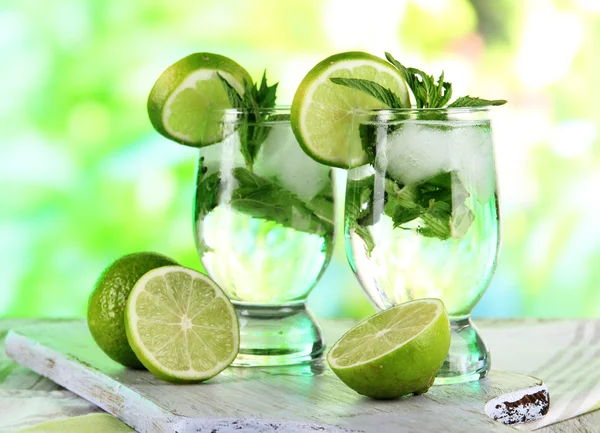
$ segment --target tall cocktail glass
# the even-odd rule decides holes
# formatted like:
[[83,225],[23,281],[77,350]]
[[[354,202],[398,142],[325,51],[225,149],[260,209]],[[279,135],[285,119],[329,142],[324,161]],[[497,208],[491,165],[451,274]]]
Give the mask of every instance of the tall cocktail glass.
[[288,107],[272,109],[245,111],[233,109],[214,111],[207,118],[203,130],[215,143],[199,149],[194,217],[194,230],[197,248],[201,261],[207,272],[228,295],[237,311],[241,329],[241,348],[234,365],[288,365],[309,361],[319,356],[324,348],[322,333],[306,306],[307,296],[325,271],[332,254],[334,238],[334,206],[332,170],[307,157],[298,144],[290,126]]

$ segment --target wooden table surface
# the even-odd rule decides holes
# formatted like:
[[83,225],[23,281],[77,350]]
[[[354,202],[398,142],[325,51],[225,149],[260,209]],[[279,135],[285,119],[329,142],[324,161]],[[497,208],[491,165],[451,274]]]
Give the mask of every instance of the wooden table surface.
[[[600,432],[600,411],[593,411],[580,416],[575,415],[599,407],[600,394],[600,320],[535,320],[531,319],[511,320],[485,320],[475,321],[491,351],[493,369],[515,372],[539,377],[547,384],[551,395],[551,410],[542,423],[521,427],[528,430],[535,429],[540,432]],[[99,410],[89,403],[50,381],[18,365],[5,355],[3,345],[4,337],[9,328],[42,327],[49,322],[45,320],[1,319],[0,324],[0,415],[0,433],[14,430],[6,426],[19,426],[19,417],[23,418],[23,426],[47,420],[56,417],[56,411],[62,411],[60,415],[79,415]],[[352,324],[346,321],[342,327],[339,322],[321,321],[328,333],[329,343],[338,337],[335,330],[346,329]]]

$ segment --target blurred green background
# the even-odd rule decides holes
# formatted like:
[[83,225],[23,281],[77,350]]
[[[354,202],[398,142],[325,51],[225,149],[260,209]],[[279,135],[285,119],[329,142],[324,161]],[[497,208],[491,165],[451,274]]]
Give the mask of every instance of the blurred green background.
[[[474,313],[481,316],[600,316],[600,143],[598,135],[600,124],[600,1],[592,0],[370,0],[366,2],[339,0],[197,0],[125,0],[2,0],[0,10],[0,316],[83,316],[91,288],[102,269],[118,256],[135,251],[154,250],[171,256],[187,266],[200,268],[192,237],[191,213],[196,152],[167,141],[152,130],[145,111],[146,96],[158,75],[170,64],[192,52],[209,51],[232,57],[257,77],[267,67],[271,80],[280,81],[279,103],[289,103],[300,80],[314,64],[336,51],[361,50],[381,55],[388,50],[406,64],[439,74],[443,68],[456,93],[510,100],[509,105],[495,110],[493,118],[504,232],[503,249],[495,279]],[[364,316],[372,311],[345,261],[342,238],[338,236],[335,258],[309,302],[319,316]]]

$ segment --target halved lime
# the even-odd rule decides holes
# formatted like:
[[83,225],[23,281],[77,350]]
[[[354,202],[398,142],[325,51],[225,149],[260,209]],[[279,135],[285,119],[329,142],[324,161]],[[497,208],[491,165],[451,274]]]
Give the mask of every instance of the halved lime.
[[353,126],[352,112],[354,108],[372,109],[379,108],[388,108],[382,102],[363,92],[333,83],[330,78],[337,77],[363,79],[373,81],[394,92],[405,106],[410,106],[407,87],[398,70],[381,58],[362,52],[345,52],[328,57],[319,63],[304,77],[295,94],[291,109],[291,125],[298,141],[306,153],[314,159],[327,165],[344,168],[349,168],[362,165],[368,161],[367,156],[362,150],[357,124]]
[[185,145],[200,147],[212,144],[220,140],[222,136],[218,118],[213,110],[232,108],[225,89],[217,74],[221,75],[240,95],[244,95],[244,79],[249,84],[253,83],[248,71],[231,59],[217,54],[207,53],[194,53],[169,66],[160,76],[154,85],[148,97],[147,108],[151,123],[160,134],[172,140]]
[[239,350],[239,329],[237,317],[233,306],[224,293],[210,278],[196,271],[179,266],[166,266],[148,272],[137,282],[130,295],[125,312],[125,319],[127,335],[130,346],[144,366],[156,376],[167,381],[179,383],[204,381],[218,374],[233,362]]
[[450,344],[450,328],[446,309],[440,299],[421,299],[398,305],[368,318],[353,328],[334,344],[326,357],[331,368],[341,380],[358,393],[375,398],[394,398],[409,394],[420,394],[426,392],[432,384],[447,355]]

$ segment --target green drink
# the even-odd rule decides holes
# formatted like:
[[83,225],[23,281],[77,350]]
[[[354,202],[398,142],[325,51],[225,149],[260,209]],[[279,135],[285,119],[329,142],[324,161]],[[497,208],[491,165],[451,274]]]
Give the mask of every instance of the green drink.
[[451,320],[453,337],[449,355],[437,378],[438,383],[457,382],[484,376],[489,368],[489,353],[468,319],[471,311],[489,284],[495,268],[500,237],[493,150],[490,125],[485,109],[447,109],[443,110],[381,110],[357,114],[364,149],[371,157],[371,163],[349,171],[346,196],[345,236],[347,257],[366,294],[376,307],[383,310],[397,304],[420,298],[438,298],[443,300]]
[[201,260],[207,272],[227,294],[236,307],[241,324],[241,341],[240,354],[233,365],[282,365],[306,361],[320,355],[324,347],[321,333],[305,305],[306,297],[319,280],[329,261],[333,250],[333,187],[330,168],[314,161],[303,153],[290,129],[288,110],[270,109],[262,113],[260,122],[249,120],[241,110],[224,110],[221,114],[222,141],[200,149],[194,216],[196,243]]
[[317,283],[328,264],[333,250],[334,209],[332,169],[312,160],[302,150],[291,129],[289,108],[275,108],[277,84],[268,85],[265,71],[259,82],[255,82],[244,68],[231,59],[217,54],[204,52],[189,55],[170,66],[159,77],[148,97],[148,113],[153,126],[161,134],[172,141],[199,149],[193,217],[195,239],[200,258],[206,271],[234,303],[240,326],[240,351],[233,365],[284,365],[302,363],[319,357],[325,348],[321,332],[305,305],[308,294]]

